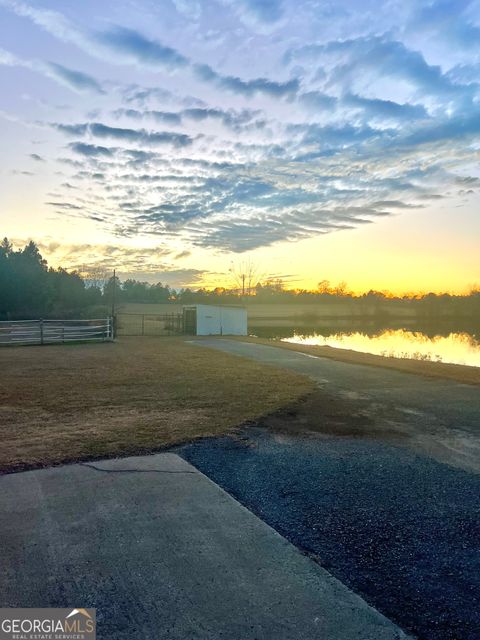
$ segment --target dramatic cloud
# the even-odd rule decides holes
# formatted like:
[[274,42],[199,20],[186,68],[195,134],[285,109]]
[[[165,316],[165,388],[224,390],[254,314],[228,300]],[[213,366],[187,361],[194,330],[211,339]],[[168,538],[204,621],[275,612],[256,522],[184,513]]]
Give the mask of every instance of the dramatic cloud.
[[84,92],[103,93],[103,89],[98,81],[88,74],[51,62],[45,62],[38,60],[30,60],[22,59],[5,50],[0,49],[0,65],[23,67],[35,72],[39,73],[76,92]]
[[175,126],[182,124],[182,117],[180,113],[152,110],[141,111],[134,109],[129,109],[121,108],[116,110],[113,114],[115,117],[119,118],[123,116],[134,119],[139,120],[149,117],[157,121],[168,125]]
[[[187,251],[174,255],[168,247],[162,245],[140,248],[131,248],[123,245],[79,243],[75,244],[61,244],[54,242],[38,242],[39,248],[43,255],[50,261],[60,262],[64,267],[82,273],[87,280],[93,275],[97,279],[108,278],[116,267],[117,275],[123,279],[131,278],[154,283],[161,282],[172,287],[191,286],[198,285],[208,273],[204,270],[184,268],[179,268],[175,265],[175,261],[189,256]],[[15,239],[15,245],[24,246],[29,240]]]
[[177,51],[156,41],[148,39],[141,34],[133,30],[121,27],[117,27],[109,31],[96,34],[92,36],[96,41],[103,45],[108,49],[120,55],[122,59],[150,65],[163,67],[170,70],[188,66],[189,62],[188,59]]
[[400,104],[391,100],[387,100],[366,98],[358,95],[347,93],[343,100],[343,104],[348,107],[356,108],[363,111],[367,116],[388,120],[397,120],[410,121],[428,118],[428,113],[424,105]]
[[[361,6],[342,0],[333,5],[287,0],[204,0],[176,0],[157,11],[151,5],[151,22],[140,12],[133,18],[124,7],[113,14],[108,0],[88,24],[80,8],[64,7],[69,16],[14,0],[0,0],[5,14],[35,33],[45,30],[55,38],[49,39],[48,60],[42,60],[33,44],[23,56],[0,50],[0,65],[32,70],[79,94],[60,115],[49,106],[49,93],[60,90],[46,82],[37,87],[43,115],[32,114],[32,98],[19,115],[10,105],[0,114],[13,128],[39,131],[45,140],[37,155],[30,146],[22,149],[16,181],[23,180],[20,163],[36,161],[49,185],[42,200],[54,216],[92,220],[103,231],[131,241],[136,238],[176,245],[171,257],[162,257],[162,268],[170,272],[194,247],[239,252],[372,224],[390,216],[409,215],[414,219],[416,210],[452,202],[460,207],[480,189],[478,162],[480,143],[480,67],[476,54],[480,16],[471,2],[446,0],[389,4],[392,15],[379,6],[379,21],[371,25],[373,1]],[[144,269],[153,255],[132,256],[131,271]]]
[[[23,3],[12,0],[0,0],[0,4],[8,7],[21,16],[27,17],[59,39],[75,44],[89,54],[103,59],[107,55],[112,63],[118,64],[131,63],[172,71],[183,69],[193,71],[198,78],[206,82],[213,82],[220,88],[250,97],[260,92],[273,97],[280,97],[294,94],[298,89],[299,83],[296,79],[284,82],[278,82],[263,78],[244,80],[236,76],[222,75],[207,64],[194,63],[179,51],[155,39],[148,38],[138,31],[120,26],[102,32],[80,29],[70,22],[59,12],[34,8]],[[272,15],[274,2],[259,2],[258,13],[265,16]]]
[[235,13],[246,26],[256,31],[263,33],[268,33],[274,30],[284,16],[285,4],[284,0],[223,0],[224,4],[229,7],[231,11]]
[[468,10],[473,4],[471,0],[435,0],[425,6],[419,6],[412,16],[408,26],[409,30],[427,33],[434,37],[446,39],[463,48],[470,50],[478,49],[480,45],[480,27],[476,25],[468,15]]
[[96,93],[103,93],[103,89],[97,80],[91,76],[82,72],[70,69],[57,63],[47,62],[46,67],[49,71],[51,75],[61,82],[74,89],[80,91],[90,91]]
[[173,0],[174,5],[179,13],[190,20],[195,21],[200,19],[202,11],[201,10],[201,4],[200,0]]
[[421,52],[409,50],[402,42],[378,36],[370,36],[342,41],[336,41],[318,45],[307,45],[288,51],[284,58],[287,63],[307,60],[317,64],[328,79],[325,84],[330,87],[337,87],[344,91],[349,91],[353,87],[378,78],[396,79],[409,83],[413,90],[441,101],[451,100],[463,102],[471,100],[474,94],[470,87],[457,85],[442,71],[440,66],[428,64]]
[[178,112],[169,112],[153,110],[142,110],[120,108],[114,111],[113,115],[118,118],[125,117],[137,120],[141,120],[149,118],[166,125],[175,126],[179,126],[190,120],[197,122],[203,122],[208,120],[212,120],[220,122],[226,127],[239,131],[246,125],[251,124],[253,120],[261,115],[261,111],[257,110],[245,109],[240,111],[232,109],[228,110],[213,108],[196,107],[182,110]]
[[277,22],[283,15],[283,0],[242,0],[241,4],[246,8],[247,12],[254,16],[260,22],[268,23]]
[[246,81],[234,76],[227,76],[220,74],[214,70],[209,65],[203,64],[195,64],[194,69],[197,77],[206,82],[211,83],[230,92],[239,94],[250,98],[259,92],[272,97],[280,97],[291,96],[298,92],[299,88],[299,79],[294,79],[284,82],[278,82],[270,80],[266,78],[258,78]]
[[185,134],[166,131],[161,132],[155,131],[147,131],[144,129],[136,129],[113,127],[100,123],[93,122],[73,125],[65,125],[56,123],[51,126],[64,133],[72,135],[84,135],[88,134],[95,138],[107,138],[149,145],[160,145],[169,144],[175,147],[184,147],[192,144],[192,138]]
[[89,157],[108,156],[112,156],[114,150],[110,148],[77,142],[69,144],[69,147],[75,152],[81,155]]

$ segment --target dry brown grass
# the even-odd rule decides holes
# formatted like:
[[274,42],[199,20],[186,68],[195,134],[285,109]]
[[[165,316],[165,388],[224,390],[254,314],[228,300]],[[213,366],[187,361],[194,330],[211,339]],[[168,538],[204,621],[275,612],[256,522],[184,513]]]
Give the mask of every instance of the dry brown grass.
[[11,471],[83,459],[148,452],[166,446],[204,436],[215,435],[274,410],[302,396],[313,388],[313,383],[305,377],[221,352],[188,344],[183,338],[123,338],[116,343],[4,348],[0,350],[0,426],[2,434],[0,453],[0,471]]
[[305,345],[253,337],[243,337],[236,340],[245,341],[273,346],[336,360],[348,363],[380,367],[431,377],[447,379],[466,384],[480,385],[480,368],[462,365],[418,360],[406,358],[397,358],[381,356],[344,349],[340,349],[327,346]]

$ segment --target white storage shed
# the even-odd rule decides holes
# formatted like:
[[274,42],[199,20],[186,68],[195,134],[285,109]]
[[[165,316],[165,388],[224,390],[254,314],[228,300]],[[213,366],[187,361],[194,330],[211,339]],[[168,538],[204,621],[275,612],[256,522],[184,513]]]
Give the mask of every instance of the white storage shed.
[[222,306],[197,304],[183,307],[183,314],[184,332],[191,335],[197,335],[201,336],[210,335],[247,335],[247,308],[240,306]]

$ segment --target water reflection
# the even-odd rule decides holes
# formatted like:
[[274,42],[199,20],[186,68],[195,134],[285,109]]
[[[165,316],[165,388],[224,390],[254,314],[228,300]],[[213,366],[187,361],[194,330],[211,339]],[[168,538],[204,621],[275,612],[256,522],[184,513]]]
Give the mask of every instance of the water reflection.
[[[284,326],[279,333],[271,329],[269,337],[275,338],[299,344],[329,346],[391,357],[410,358],[429,361],[462,364],[472,366],[480,366],[480,340],[478,335],[467,331],[443,332],[443,335],[437,333],[399,329],[383,329],[377,332],[358,330],[349,331],[337,330],[326,331],[325,328],[315,330],[304,328],[293,328],[289,331]],[[264,337],[266,332],[262,331]]]

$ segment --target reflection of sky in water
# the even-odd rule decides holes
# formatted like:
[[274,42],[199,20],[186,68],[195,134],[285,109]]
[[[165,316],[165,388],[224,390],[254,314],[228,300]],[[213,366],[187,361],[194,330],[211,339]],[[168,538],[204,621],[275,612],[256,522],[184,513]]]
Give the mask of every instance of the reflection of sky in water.
[[302,335],[296,334],[283,340],[290,342],[308,345],[327,345],[333,347],[392,357],[400,357],[463,364],[471,366],[480,366],[480,342],[468,333],[451,333],[448,337],[438,336],[431,338],[422,333],[402,330],[388,330],[375,336],[370,337],[359,332],[349,333],[336,333],[329,336],[323,336],[319,334]]

